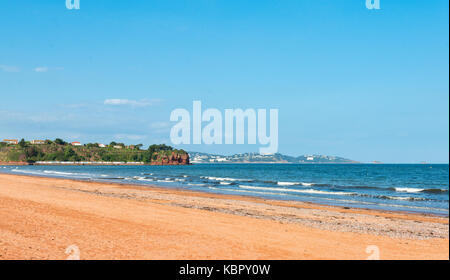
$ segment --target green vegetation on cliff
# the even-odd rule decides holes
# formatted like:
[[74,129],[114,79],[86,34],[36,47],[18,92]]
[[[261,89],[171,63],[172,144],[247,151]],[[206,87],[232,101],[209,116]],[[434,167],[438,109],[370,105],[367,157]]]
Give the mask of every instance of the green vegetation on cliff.
[[146,150],[142,149],[143,144],[126,146],[122,143],[117,143],[113,142],[109,145],[102,147],[95,143],[91,143],[83,145],[75,146],[60,139],[52,140],[46,140],[44,144],[35,145],[22,139],[18,145],[12,145],[0,142],[0,162],[25,162],[32,163],[40,161],[77,162],[142,162],[146,164],[189,164],[189,155],[184,150],[178,150],[166,145],[152,145]]

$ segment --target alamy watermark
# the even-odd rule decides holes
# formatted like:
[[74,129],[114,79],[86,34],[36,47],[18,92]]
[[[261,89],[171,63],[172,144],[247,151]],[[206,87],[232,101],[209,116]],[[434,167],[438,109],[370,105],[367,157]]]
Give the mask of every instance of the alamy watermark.
[[381,9],[380,4],[380,0],[366,0],[366,8],[370,10],[375,9],[377,10]]
[[80,260],[80,250],[78,246],[74,245],[71,245],[66,248],[65,253],[69,256],[65,259],[68,260]]
[[[170,121],[177,122],[172,128],[170,134],[170,138],[173,145],[187,144],[205,144],[209,145],[214,144],[218,145],[223,144],[245,144],[245,138],[247,138],[247,144],[254,145],[258,142],[262,147],[258,148],[261,154],[273,154],[278,152],[278,109],[269,109],[269,121],[267,122],[267,109],[245,109],[226,109],[224,116],[220,110],[214,108],[210,108],[202,112],[202,106],[201,101],[194,101],[193,106],[192,119],[190,112],[185,109],[177,109],[173,110],[170,116]],[[203,123],[208,123],[204,126],[203,127]],[[246,126],[247,128],[247,137],[246,134]]]
[[374,245],[371,245],[366,247],[366,253],[369,254],[369,255],[366,260],[380,260],[380,250],[378,246]]
[[74,9],[79,10],[80,8],[80,0],[66,0],[66,8],[70,10]]

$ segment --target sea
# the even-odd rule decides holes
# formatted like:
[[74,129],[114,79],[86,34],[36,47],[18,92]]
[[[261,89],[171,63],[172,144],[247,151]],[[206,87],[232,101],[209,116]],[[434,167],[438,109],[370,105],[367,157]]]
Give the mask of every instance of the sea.
[[449,217],[449,164],[443,164],[199,164],[184,166],[0,166],[0,172],[5,173],[105,182],[114,182],[119,183],[182,189],[212,193],[258,197],[266,199],[309,202],[337,206],[431,214]]

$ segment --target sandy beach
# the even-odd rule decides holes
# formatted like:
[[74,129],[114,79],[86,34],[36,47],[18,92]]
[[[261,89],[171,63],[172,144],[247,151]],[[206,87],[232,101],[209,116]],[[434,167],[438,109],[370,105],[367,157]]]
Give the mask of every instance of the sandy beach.
[[0,174],[0,259],[52,259],[63,260],[69,257],[68,247],[74,245],[79,249],[80,259],[286,259],[367,259],[373,252],[365,251],[369,248],[379,248],[379,259],[449,259],[449,219],[445,217],[325,206],[306,203],[268,200],[256,198],[220,195],[154,187],[149,187]]

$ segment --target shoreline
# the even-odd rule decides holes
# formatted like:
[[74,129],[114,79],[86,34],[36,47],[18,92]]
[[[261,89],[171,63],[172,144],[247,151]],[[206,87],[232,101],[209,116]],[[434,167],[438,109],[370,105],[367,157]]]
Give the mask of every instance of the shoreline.
[[[321,205],[303,202],[270,200],[261,198],[216,194],[171,188],[55,178],[39,176],[0,174],[0,259],[60,259],[64,257],[64,250],[55,250],[43,236],[54,235],[53,239],[69,239],[59,245],[69,243],[82,245],[85,249],[84,258],[89,259],[307,259],[365,259],[367,255],[364,250],[367,246],[375,244],[380,247],[382,259],[448,259],[448,218],[431,215]],[[115,249],[104,252],[98,251],[98,244],[105,240],[124,250],[119,254]],[[40,254],[26,250],[32,243],[38,245]],[[148,242],[167,252],[155,251],[148,248]],[[50,225],[56,225],[57,231],[52,230]],[[130,238],[137,242],[123,242]],[[44,229],[48,224],[51,234]],[[135,244],[140,244],[142,248],[136,248]],[[87,230],[88,237],[82,233]]]
[[136,182],[114,182],[91,179],[73,178],[67,178],[55,176],[49,176],[33,174],[19,174],[8,172],[2,172],[0,168],[0,174],[6,174],[16,176],[27,176],[41,178],[52,178],[60,180],[68,180],[82,182],[93,182],[102,184],[121,185],[125,185],[149,188],[150,189],[155,189],[164,190],[166,189],[184,192],[190,192],[198,194],[207,194],[214,196],[225,198],[227,197],[237,199],[249,198],[256,200],[269,201],[293,203],[308,204],[318,207],[325,207],[369,211],[384,213],[394,213],[410,215],[420,215],[424,216],[450,218],[449,214],[428,213],[410,210],[395,210],[381,209],[365,207],[349,206],[337,205],[307,201],[296,200],[276,198],[264,197],[253,195],[231,194],[216,193],[211,191],[191,190],[176,186],[165,186],[149,184],[145,184]]
[[424,213],[415,211],[374,209],[361,207],[342,206],[329,204],[323,204],[314,202],[283,199],[266,198],[253,195],[226,194],[222,194],[206,191],[189,190],[181,187],[173,186],[161,186],[150,184],[142,184],[130,182],[125,183],[121,182],[113,182],[89,179],[73,178],[66,178],[47,176],[32,174],[22,174],[4,173],[0,171],[0,175],[5,174],[15,176],[33,177],[45,179],[47,178],[59,180],[63,180],[79,182],[96,183],[115,186],[113,185],[123,186],[143,188],[158,191],[173,190],[177,192],[183,192],[187,194],[200,195],[198,196],[205,195],[216,198],[230,199],[243,200],[247,199],[257,201],[276,204],[284,203],[291,204],[299,204],[310,205],[314,208],[327,208],[339,210],[359,212],[357,211],[359,210],[363,212],[366,211],[382,214],[414,215],[427,217],[446,218],[450,218],[449,214]]

